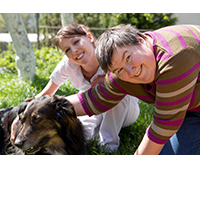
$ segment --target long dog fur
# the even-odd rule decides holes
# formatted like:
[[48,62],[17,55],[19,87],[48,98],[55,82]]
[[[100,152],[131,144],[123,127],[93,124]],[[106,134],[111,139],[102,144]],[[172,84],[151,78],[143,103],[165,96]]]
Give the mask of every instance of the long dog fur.
[[[18,106],[0,109],[0,154],[32,154],[41,155],[46,154],[55,155],[59,154],[64,155],[78,155],[87,154],[85,138],[83,127],[81,123],[77,117],[72,104],[63,97],[57,95],[51,96],[45,95],[47,96],[36,98],[29,102],[24,102]],[[11,145],[10,141],[10,137],[11,125],[13,121],[18,115],[19,119],[17,126],[17,130],[15,134],[15,146]]]

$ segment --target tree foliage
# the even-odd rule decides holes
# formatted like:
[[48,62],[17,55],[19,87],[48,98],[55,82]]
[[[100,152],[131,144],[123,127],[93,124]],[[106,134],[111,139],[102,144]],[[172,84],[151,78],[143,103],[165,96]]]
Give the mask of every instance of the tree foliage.
[[172,13],[124,13],[116,14],[117,13],[113,14],[117,20],[117,24],[121,24],[122,23],[126,24],[131,23],[131,24],[136,26],[139,29],[151,29],[153,30],[161,28],[167,26],[175,24],[175,23],[177,19],[178,18],[174,17]]
[[[43,45],[46,46],[52,46],[53,40],[54,37],[61,26],[61,17],[60,13],[42,13],[40,18],[39,21],[39,26],[46,26],[46,28],[41,28],[39,29],[39,33],[44,35],[45,37],[45,39],[43,41]],[[53,28],[54,27],[58,27],[57,28]],[[51,27],[53,27],[52,28],[48,28]]]
[[139,29],[157,29],[166,26],[170,25],[175,24],[175,23],[177,19],[172,13],[75,13],[74,15],[76,23],[82,23],[89,26],[90,27],[99,27],[108,28],[122,23],[125,24],[130,24],[134,25]]
[[[92,33],[97,37],[107,28],[109,28],[117,25],[122,23],[135,25],[138,29],[149,29],[153,30],[166,26],[175,24],[175,23],[177,19],[172,13],[74,13],[74,22],[83,24],[91,28]],[[54,26],[61,27],[61,20],[60,13],[43,13],[42,12],[41,17],[39,22],[40,26]],[[39,33],[44,33],[42,34],[46,35],[46,39],[44,42],[45,45],[50,46],[52,45],[52,39],[48,39],[47,34],[49,34],[51,38],[53,38],[57,32],[59,30],[57,28],[53,29],[54,28],[41,28]],[[95,29],[92,28],[97,28]]]
[[[178,18],[171,13],[75,13],[74,16],[76,22],[84,24],[90,27],[107,28],[109,28],[115,26],[119,24],[131,24],[135,26],[139,29],[144,29],[153,30],[161,28],[166,26],[173,25],[176,23],[177,19]],[[95,34],[96,37],[100,36],[97,34]],[[103,32],[103,30],[99,32],[99,34]]]

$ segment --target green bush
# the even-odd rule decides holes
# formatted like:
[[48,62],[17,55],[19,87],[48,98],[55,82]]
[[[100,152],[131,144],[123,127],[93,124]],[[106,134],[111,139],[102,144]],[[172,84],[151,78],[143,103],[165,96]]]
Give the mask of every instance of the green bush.
[[13,73],[17,73],[16,67],[15,56],[16,56],[12,45],[9,45],[7,46],[8,50],[4,51],[0,54],[0,67],[1,71],[6,70],[7,70],[7,72]]
[[43,47],[39,50],[35,49],[35,54],[36,66],[36,70],[39,71],[40,69],[40,75],[45,76],[47,79],[55,67],[61,59],[64,54],[60,51],[56,50],[58,49],[46,47]]

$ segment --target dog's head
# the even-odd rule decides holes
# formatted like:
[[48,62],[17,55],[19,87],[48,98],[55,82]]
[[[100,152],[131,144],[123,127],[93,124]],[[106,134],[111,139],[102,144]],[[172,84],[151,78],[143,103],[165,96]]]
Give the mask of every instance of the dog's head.
[[28,154],[85,154],[85,141],[82,124],[80,122],[77,117],[72,104],[63,97],[57,96],[58,95],[51,96],[45,95],[47,96],[37,98],[32,100],[27,106],[25,110],[19,114],[19,119],[15,142],[14,143],[17,147],[24,151]]

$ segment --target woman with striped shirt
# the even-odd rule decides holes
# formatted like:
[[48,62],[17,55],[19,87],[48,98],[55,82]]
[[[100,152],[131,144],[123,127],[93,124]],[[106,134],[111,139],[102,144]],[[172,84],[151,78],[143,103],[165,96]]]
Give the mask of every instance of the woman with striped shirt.
[[74,105],[78,115],[86,114],[91,115],[102,113],[110,109],[119,103],[127,94],[132,95],[149,104],[154,105],[155,111],[151,125],[147,129],[145,135],[135,154],[137,155],[146,154],[200,154],[200,78],[199,74],[200,68],[200,26],[188,25],[180,25],[167,27],[151,32],[141,33],[131,25],[120,25],[109,29],[103,33],[97,41],[96,46],[96,55],[99,62],[104,71],[108,71],[105,80],[94,88],[80,94],[67,97]]

